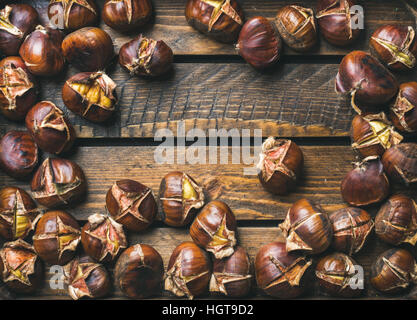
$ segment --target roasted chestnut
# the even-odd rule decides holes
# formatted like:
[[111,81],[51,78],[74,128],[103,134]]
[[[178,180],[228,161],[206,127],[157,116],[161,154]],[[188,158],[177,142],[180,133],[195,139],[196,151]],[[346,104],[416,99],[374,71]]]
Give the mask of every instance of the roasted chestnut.
[[132,231],[139,232],[144,230],[150,226],[154,220],[157,212],[157,205],[151,189],[141,183],[131,180],[126,179],[115,182],[112,187],[108,191],[106,197],[106,206],[108,211],[112,215],[116,222],[120,223],[128,229]]
[[353,28],[352,25],[354,14],[351,9],[352,6],[356,5],[356,1],[350,0],[319,0],[317,6],[317,11],[316,18],[322,34],[325,39],[330,43],[337,46],[346,46],[352,43],[360,36],[361,30],[360,28]]
[[386,150],[395,145],[399,144],[404,139],[400,134],[396,132],[391,124],[388,120],[383,112],[377,114],[359,115],[355,116],[352,122],[351,136],[353,141],[352,148],[358,152],[364,157],[375,156],[382,156]]
[[26,36],[34,30],[38,23],[39,17],[37,11],[32,6],[25,4],[11,4],[5,6],[0,12],[0,51],[7,56],[14,56],[19,53],[19,49]]
[[31,184],[32,195],[37,202],[49,208],[56,207],[62,205],[69,205],[77,202],[84,198],[87,190],[87,183],[83,171],[75,162],[65,159],[51,158],[47,158],[38,169],[34,175]]
[[350,255],[358,253],[367,241],[374,227],[374,223],[369,213],[362,209],[351,207],[343,208],[334,212],[329,216],[333,229],[333,237],[332,246],[336,251],[340,251]]
[[244,25],[239,35],[239,38],[236,47],[240,55],[253,67],[261,70],[266,69],[277,63],[281,56],[282,50],[282,40],[274,25],[266,18],[258,16],[250,19]]
[[58,154],[64,153],[71,149],[76,138],[75,130],[61,109],[60,109],[53,103],[49,101],[42,101],[35,105],[28,113],[25,120],[27,128],[40,148],[44,151],[49,153]]
[[320,205],[314,203],[306,199],[302,199],[293,204],[293,205],[288,212],[285,221],[278,226],[286,238],[286,249],[288,252],[297,251],[302,251],[308,254],[318,254],[323,252],[330,246],[332,239],[332,226],[327,213],[322,209]]
[[85,253],[97,261],[102,263],[114,261],[127,246],[127,240],[123,230],[123,226],[115,221],[111,217],[101,214],[93,214],[88,217],[88,221],[81,230],[81,240]]
[[77,300],[84,297],[91,298],[101,298],[105,296],[110,292],[112,285],[109,274],[103,265],[95,263],[93,259],[87,256],[77,257],[66,265],[65,264],[64,270],[65,280],[68,285],[68,293],[72,299]]
[[133,75],[152,77],[159,76],[167,72],[172,68],[173,58],[173,53],[171,49],[164,41],[160,40],[158,41],[144,37],[142,34],[134,39],[124,44],[121,48],[119,54],[119,62],[121,66]]
[[394,104],[391,108],[390,119],[396,128],[401,131],[408,132],[412,133],[417,131],[417,82],[409,82],[401,84],[398,95]]
[[332,296],[348,298],[356,297],[362,294],[364,288],[360,281],[364,279],[358,279],[358,271],[356,267],[358,264],[351,258],[345,254],[341,253],[334,253],[320,259],[316,267],[316,275],[320,288],[326,293]]
[[398,70],[402,71],[414,68],[416,64],[417,46],[416,36],[414,28],[411,26],[397,25],[383,25],[374,32],[370,40],[370,47],[371,53],[392,70]]
[[49,211],[43,215],[41,219],[38,221],[33,239],[33,244],[36,251],[40,258],[46,262],[53,265],[64,265],[70,261],[74,256],[78,245],[80,241],[80,228],[78,223],[72,215],[63,211]]
[[230,43],[236,41],[244,21],[243,11],[236,0],[188,0],[186,5],[185,14],[187,21],[190,26],[220,42]]
[[317,35],[316,24],[313,10],[309,8],[305,8],[297,5],[289,5],[280,9],[277,14],[275,20],[275,24],[284,42],[292,49],[303,52],[308,51],[314,47],[317,42]]
[[116,30],[123,32],[133,31],[141,27],[147,23],[152,16],[152,4],[150,0],[107,0],[104,5],[102,13],[102,19],[107,25]]
[[260,248],[255,259],[255,271],[257,284],[259,288],[272,297],[288,299],[295,298],[306,292],[309,288],[313,278],[312,262],[311,258],[292,252],[286,251],[286,244],[282,242],[273,242]]
[[186,296],[190,299],[204,294],[207,292],[209,283],[211,276],[211,263],[209,258],[205,251],[204,251],[192,242],[184,242],[175,248],[170,258],[165,278],[165,290],[169,291],[177,296],[182,297]]
[[410,243],[411,245],[415,245],[417,241],[417,206],[414,200],[403,195],[394,195],[382,206],[375,218],[375,230],[378,237],[382,240],[393,245],[398,245],[402,243]]
[[130,247],[123,252],[119,258],[115,267],[115,281],[124,295],[134,299],[141,299],[149,297],[160,292],[164,273],[164,269],[162,257],[160,255],[153,247],[143,244],[137,244]]
[[300,176],[303,170],[304,160],[303,154],[299,146],[290,140],[280,139],[276,140],[272,137],[269,137],[263,144],[259,162],[257,166],[259,170],[258,176],[261,183],[269,192],[280,195],[284,195],[294,190],[296,187],[297,180]]
[[34,292],[41,286],[43,278],[43,264],[34,250],[33,246],[21,239],[5,243],[0,251],[0,274],[3,281],[9,289],[17,293],[29,294]]
[[416,283],[417,279],[417,269],[415,260],[411,254],[405,249],[394,248],[386,251],[380,255],[372,266],[370,282],[375,289],[382,292],[391,294],[400,292],[407,288],[412,283]]
[[68,31],[94,25],[98,19],[98,9],[94,0],[50,0],[48,8],[48,15],[50,22],[54,27]]
[[385,171],[392,181],[400,183],[407,185],[417,182],[417,143],[403,143],[392,147],[385,152],[382,158],[382,161]]
[[159,195],[163,212],[162,219],[168,226],[179,227],[187,225],[192,221],[197,210],[201,208],[204,204],[204,195],[203,190],[195,181],[195,180],[188,175],[182,172],[175,171],[167,174],[162,180],[160,186]]
[[29,71],[33,74],[39,76],[55,76],[63,70],[65,64],[65,60],[61,50],[62,34],[59,30],[49,28],[38,25],[34,31],[26,37],[20,48],[19,53],[21,57],[24,61]]
[[85,27],[67,35],[62,42],[62,51],[68,62],[81,71],[86,72],[90,72],[103,70],[110,62],[114,56],[114,46],[111,38],[104,30],[94,27]]
[[37,84],[35,78],[30,73],[23,60],[19,57],[8,57],[0,61],[0,110],[5,117],[12,120],[23,120],[31,107],[36,103],[37,95]]
[[237,227],[236,218],[228,206],[228,205],[220,201],[212,201],[206,205],[205,205],[192,224],[190,228],[190,235],[195,243],[207,251],[212,253],[216,259],[221,259],[229,256],[233,254],[235,246],[237,242],[236,237]]
[[15,187],[5,187],[0,189],[0,235],[7,240],[14,240],[19,238],[23,239],[27,237],[30,232],[34,229],[37,222],[40,219],[42,211],[37,208],[37,206],[33,200],[25,190]]
[[358,114],[369,111],[374,111],[376,107],[382,106],[388,103],[398,92],[398,83],[396,79],[377,59],[362,51],[353,51],[344,57],[339,67],[338,73],[336,77],[336,92],[343,95],[349,96],[351,100],[351,105]]
[[247,296],[251,290],[252,282],[252,270],[250,260],[244,248],[237,245],[234,252],[231,256],[224,259],[215,259],[213,262],[213,273],[210,281],[209,290],[213,293],[220,293],[228,297],[232,297],[234,298]]
[[354,169],[352,170],[346,175],[341,184],[341,193],[344,200],[352,206],[366,206],[383,201],[390,194],[390,185],[382,164],[378,157],[374,156],[365,158],[362,162],[354,163]]
[[107,120],[113,115],[117,101],[116,90],[116,84],[108,75],[100,71],[98,72],[90,72],[78,73],[67,80],[62,90],[62,98],[64,103],[70,110],[92,122],[103,122]]
[[9,175],[18,179],[25,178],[33,172],[38,162],[39,155],[37,146],[31,135],[27,132],[22,131],[10,130],[0,141],[0,168]]

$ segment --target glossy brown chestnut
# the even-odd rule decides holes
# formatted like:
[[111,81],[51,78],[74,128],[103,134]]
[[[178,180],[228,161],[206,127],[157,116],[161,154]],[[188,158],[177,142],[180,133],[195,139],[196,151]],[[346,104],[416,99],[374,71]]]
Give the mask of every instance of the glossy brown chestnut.
[[320,205],[314,203],[306,199],[302,199],[293,204],[293,205],[288,212],[285,221],[278,226],[286,238],[286,249],[288,252],[297,251],[302,251],[307,254],[318,254],[323,252],[330,246],[332,239],[332,226],[327,213],[322,209]]
[[[363,286],[361,290],[360,282],[358,283],[356,266],[358,265],[354,260],[345,254],[341,253],[334,253],[320,259],[316,267],[316,275],[320,288],[326,293],[332,296],[348,298],[359,297],[363,292]],[[357,287],[351,286],[356,283]]]
[[98,9],[94,0],[50,0],[48,8],[48,15],[50,23],[55,27],[62,30],[69,31],[78,29],[96,24],[98,17]]
[[163,261],[159,253],[151,246],[143,244],[137,244],[130,247],[123,252],[119,258],[115,267],[115,281],[124,295],[134,299],[141,299],[149,297],[160,292],[164,273]]
[[111,217],[101,214],[93,214],[88,217],[88,221],[81,230],[81,240],[85,253],[97,261],[102,263],[114,261],[123,250],[127,248],[127,240],[122,225],[113,220]]
[[395,131],[393,127],[382,111],[381,113],[377,114],[358,115],[353,118],[351,132],[352,148],[359,153],[362,157],[377,156],[382,156],[386,150],[395,145],[399,144],[404,139],[401,135]]
[[4,239],[9,240],[23,239],[27,237],[32,230],[34,230],[36,223],[40,219],[42,211],[39,209],[33,200],[25,190],[15,187],[5,187],[0,189],[0,234]]
[[76,138],[76,134],[74,129],[70,122],[65,115],[62,110],[58,108],[55,104],[49,101],[42,101],[35,105],[28,113],[25,120],[27,128],[33,137],[38,146],[44,151],[49,153],[58,154],[64,153],[71,149]]
[[395,102],[390,111],[390,119],[396,128],[401,131],[410,133],[417,132],[417,82],[408,82],[400,85],[400,89]]
[[374,32],[370,40],[370,47],[371,53],[375,56],[389,68],[392,70],[398,70],[400,71],[409,70],[415,67],[416,63],[417,47],[416,34],[414,28],[411,26],[397,25],[383,25]]
[[341,193],[344,200],[352,206],[366,206],[383,201],[390,194],[390,185],[382,164],[378,157],[367,157],[361,162],[354,164],[354,169],[347,174],[341,184]]
[[41,219],[38,221],[33,239],[33,244],[36,251],[40,258],[46,262],[53,265],[64,265],[70,261],[74,256],[78,245],[80,241],[80,228],[77,222],[73,216],[63,211],[49,211],[43,215]]
[[49,28],[38,25],[34,31],[26,37],[20,48],[19,53],[21,57],[24,61],[29,71],[33,74],[39,76],[55,76],[63,70],[65,64],[65,60],[61,50],[62,34],[59,30]]
[[280,195],[284,195],[292,191],[296,188],[296,184],[302,172],[304,164],[304,157],[302,151],[295,143],[290,140],[280,139],[276,140],[272,137],[269,137],[263,144],[259,162],[257,166],[259,170],[258,177],[261,183],[265,189],[272,193]]
[[275,24],[284,42],[292,49],[303,52],[311,50],[317,42],[317,36],[316,23],[313,10],[309,8],[305,8],[297,5],[289,5],[280,9],[277,14],[275,20]]
[[375,218],[375,230],[378,237],[382,240],[393,245],[398,245],[402,243],[409,243],[414,246],[417,241],[417,206],[414,200],[403,195],[394,195],[382,206]]
[[128,229],[135,232],[141,232],[150,226],[154,221],[157,211],[157,205],[151,189],[141,183],[131,180],[126,179],[115,182],[112,187],[108,190],[106,198],[106,207],[109,212],[117,222],[123,225]]
[[220,293],[228,297],[232,297],[234,298],[247,296],[251,289],[253,277],[251,263],[246,251],[243,247],[237,246],[234,252],[230,257],[223,259],[215,259],[213,262],[213,273],[210,282],[209,291],[213,293]]
[[108,75],[100,71],[98,72],[90,72],[78,73],[67,80],[62,89],[62,98],[65,105],[72,111],[90,121],[100,123],[105,121],[112,117],[114,113],[117,101],[116,88],[116,84]]
[[239,3],[235,0],[188,0],[185,11],[186,19],[190,26],[220,42],[230,43],[236,41],[244,21],[244,15]]
[[212,253],[216,259],[221,259],[229,256],[233,254],[235,246],[237,242],[236,237],[237,225],[235,216],[228,206],[228,205],[220,201],[212,201],[205,205],[190,227],[190,235],[195,243],[207,251]]
[[0,141],[0,168],[9,175],[18,179],[25,178],[33,172],[38,162],[39,155],[37,146],[31,135],[27,132],[14,130],[10,130]]
[[87,256],[80,257],[77,257],[66,265],[65,264],[64,270],[65,280],[68,285],[68,293],[72,299],[77,300],[84,297],[89,298],[101,298],[108,295],[112,287],[110,276],[103,265],[95,263],[93,259]]
[[417,143],[403,143],[392,147],[385,152],[382,158],[382,161],[385,171],[391,180],[395,182],[401,183],[408,186],[410,184],[417,182]]
[[19,49],[26,36],[34,30],[38,23],[39,17],[37,11],[32,6],[25,4],[8,4],[0,12],[0,51],[7,56],[14,56],[19,53]]
[[312,259],[293,252],[287,252],[285,243],[281,242],[273,242],[260,248],[255,259],[255,271],[257,284],[259,288],[272,297],[288,299],[295,298],[306,292],[309,288],[313,278],[313,271],[310,267],[312,264]]
[[9,289],[17,293],[28,294],[32,293],[38,289],[41,286],[43,278],[43,266],[42,262],[34,250],[33,246],[21,239],[14,241],[5,243],[0,251],[0,274],[3,281]]
[[121,66],[131,74],[134,75],[149,77],[156,77],[168,72],[172,68],[173,58],[173,53],[171,49],[164,41],[160,40],[158,41],[139,35],[139,36],[123,45],[120,50],[119,55],[119,62]]
[[114,56],[114,46],[111,38],[104,30],[94,27],[85,27],[67,35],[62,43],[62,51],[68,62],[81,71],[86,72],[90,72],[103,70],[110,62]]
[[3,115],[9,119],[18,121],[19,120],[23,120],[31,107],[36,103],[37,97],[37,83],[34,77],[30,73],[23,60],[19,57],[13,57],[7,57],[0,61],[0,110]]
[[34,175],[31,184],[32,195],[37,202],[49,208],[65,205],[70,205],[79,201],[85,197],[87,189],[87,183],[83,171],[75,162],[65,159],[51,158],[47,158],[38,169]]
[[330,43],[337,46],[346,46],[351,44],[361,35],[361,28],[352,28],[352,23],[354,22],[355,14],[351,9],[356,3],[356,1],[350,0],[319,0],[317,6],[317,11],[316,18],[321,32],[324,38]]
[[104,5],[102,13],[102,18],[105,23],[112,28],[119,31],[124,32],[132,31],[145,25],[152,17],[152,4],[150,0],[107,0]]
[[343,208],[334,212],[329,216],[333,229],[333,237],[332,246],[336,251],[340,251],[349,255],[350,256],[359,252],[366,243],[374,228],[374,223],[369,213],[362,209],[351,207]]
[[371,271],[371,277],[370,282],[375,289],[382,292],[391,294],[400,292],[407,288],[412,283],[416,283],[417,279],[417,270],[416,263],[412,255],[406,249],[393,248],[382,253],[377,259],[373,265]]
[[183,297],[185,296],[192,300],[195,297],[203,295],[207,293],[212,271],[211,270],[211,262],[205,251],[200,248],[193,242],[184,242],[175,248],[170,258],[165,277],[165,281],[164,288],[179,297]]
[[398,83],[396,79],[377,59],[362,51],[353,51],[344,57],[339,67],[338,73],[336,77],[336,92],[343,95],[350,97],[352,108],[359,114],[387,104],[398,92]]
[[204,196],[203,189],[199,186],[195,180],[188,175],[182,172],[175,171],[167,174],[162,180],[160,186],[159,195],[163,212],[162,220],[169,226],[178,227],[184,226],[190,223],[193,219],[197,210],[201,208],[204,204]]

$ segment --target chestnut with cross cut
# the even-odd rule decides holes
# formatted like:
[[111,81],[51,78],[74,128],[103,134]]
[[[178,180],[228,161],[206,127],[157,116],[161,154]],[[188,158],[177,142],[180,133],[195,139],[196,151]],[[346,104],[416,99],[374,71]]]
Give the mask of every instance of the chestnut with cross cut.
[[171,49],[164,41],[160,40],[158,41],[139,35],[139,36],[123,45],[120,50],[119,55],[119,62],[122,67],[127,70],[130,74],[135,75],[149,77],[156,77],[168,72],[172,68],[173,58],[173,53]]
[[389,177],[392,181],[398,183],[408,186],[411,184],[417,183],[417,143],[413,143],[403,143],[394,146],[387,150],[382,157],[382,161],[385,171]]
[[7,240],[15,240],[19,238],[23,239],[27,237],[31,231],[35,228],[37,221],[41,218],[42,213],[28,193],[23,189],[15,187],[5,187],[0,189],[0,235]]
[[243,11],[236,0],[188,0],[185,11],[186,19],[190,26],[220,42],[230,43],[236,41],[244,21]]
[[113,115],[117,101],[116,88],[116,84],[106,73],[99,71],[101,72],[92,72],[78,73],[67,80],[62,89],[62,98],[65,105],[72,111],[90,121],[100,123],[106,121]]
[[159,195],[163,212],[162,220],[169,226],[180,227],[187,225],[192,221],[197,210],[201,208],[204,204],[204,194],[203,190],[195,181],[195,180],[185,173],[177,171],[169,173],[162,179],[160,186]]
[[295,189],[297,181],[302,173],[304,162],[304,157],[302,151],[295,143],[290,140],[280,139],[277,140],[270,136],[263,144],[259,162],[257,166],[259,170],[258,176],[261,183],[266,190],[274,194],[283,195],[289,193]]
[[0,110],[3,115],[9,119],[18,121],[23,120],[31,107],[36,103],[37,95],[37,82],[26,66],[23,60],[19,57],[13,57],[7,57],[0,61]]
[[391,106],[390,111],[390,120],[398,130],[405,132],[413,133],[417,131],[417,82],[410,82],[401,84],[395,103]]
[[43,215],[37,224],[34,236],[33,237],[33,244],[36,251],[40,258],[46,262],[53,265],[63,265],[69,262],[74,256],[78,245],[80,241],[80,228],[78,223],[73,216],[63,211],[49,211]]
[[65,159],[51,158],[47,158],[38,169],[34,175],[31,184],[32,195],[37,202],[49,208],[56,207],[62,205],[69,205],[77,202],[86,196],[87,184],[83,171],[75,162]]
[[97,261],[102,263],[114,261],[127,246],[127,240],[123,230],[123,226],[115,221],[111,217],[101,214],[93,214],[88,217],[88,221],[81,230],[81,240],[85,253]]
[[151,189],[144,185],[133,180],[126,179],[117,181],[113,185],[108,191],[106,197],[106,205],[109,212],[113,217],[115,221],[123,225],[128,229],[135,232],[139,232],[144,230],[150,226],[154,220],[157,212],[157,205]]
[[43,264],[39,257],[34,250],[33,246],[21,239],[14,241],[5,243],[0,251],[0,274],[3,281],[9,289],[17,293],[30,294],[37,290],[41,286],[43,278]]
[[48,15],[50,23],[55,27],[62,30],[69,31],[74,30],[93,25],[98,21],[98,9],[94,0],[51,0],[48,7]]

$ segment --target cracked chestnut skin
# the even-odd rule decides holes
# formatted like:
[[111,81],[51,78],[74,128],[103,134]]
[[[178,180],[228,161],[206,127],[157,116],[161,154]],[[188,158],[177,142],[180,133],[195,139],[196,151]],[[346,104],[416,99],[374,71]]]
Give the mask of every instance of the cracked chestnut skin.
[[102,12],[102,19],[107,25],[116,30],[123,32],[127,32],[135,30],[143,26],[151,20],[153,10],[152,5],[150,0],[113,0],[107,0],[104,5]]
[[28,113],[25,120],[26,126],[40,149],[48,153],[59,154],[69,151],[72,147],[76,138],[76,134],[72,125],[61,109],[59,108],[53,103],[49,101],[41,101],[32,108]]
[[[220,42],[227,43],[232,43],[236,41],[244,21],[244,15],[239,3],[235,0],[216,0],[212,1],[198,0],[188,0],[186,5],[185,14],[188,24],[200,32]],[[225,10],[221,10],[222,7]]]
[[123,252],[119,258],[115,267],[115,282],[119,287],[123,294],[133,299],[143,299],[155,295],[161,291],[161,285],[164,274],[164,269],[162,257],[160,255],[153,247],[145,244],[137,244],[130,247]]
[[390,120],[398,130],[412,133],[417,131],[417,82],[408,82],[400,85],[399,92],[397,96],[396,100],[394,104],[390,109]]
[[13,177],[19,179],[25,179],[31,174],[37,165],[39,157],[38,148],[32,136],[27,132],[23,131],[11,130],[0,140],[0,167],[4,172]]
[[255,270],[257,285],[262,290],[268,295],[276,298],[289,299],[298,297],[302,295],[309,289],[313,279],[313,270],[311,267],[312,263],[311,259],[297,253],[291,252],[287,252],[285,242],[273,242],[261,247],[258,252],[255,259]]
[[0,62],[0,110],[5,117],[11,120],[17,121],[24,120],[25,116],[32,106],[36,103],[38,87],[37,82],[33,75],[30,73],[23,60],[20,57],[14,56],[4,58]]
[[63,211],[49,211],[43,215],[41,219],[38,221],[33,239],[33,244],[36,251],[42,260],[52,265],[64,265],[74,258],[77,247],[80,240],[80,228],[78,223],[74,217],[68,213]]
[[0,27],[0,51],[7,56],[15,56],[19,53],[19,49],[26,36],[34,30],[40,20],[37,11],[32,6],[25,4],[10,4],[5,6],[0,12],[0,19],[11,24],[9,30]]
[[385,171],[392,181],[398,183],[408,186],[409,185],[417,182],[417,143],[403,143],[392,147],[385,152],[382,158],[382,161]]

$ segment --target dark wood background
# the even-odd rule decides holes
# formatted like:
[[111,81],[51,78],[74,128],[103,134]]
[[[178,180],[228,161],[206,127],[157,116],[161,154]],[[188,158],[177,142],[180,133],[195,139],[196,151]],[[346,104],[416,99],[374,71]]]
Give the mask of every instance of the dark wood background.
[[[340,195],[340,183],[344,176],[352,167],[351,163],[357,160],[350,147],[349,128],[353,113],[349,105],[334,92],[334,80],[339,63],[345,54],[355,49],[368,50],[368,41],[373,31],[382,24],[395,23],[416,26],[412,8],[400,1],[371,0],[362,2],[365,9],[366,29],[361,38],[354,46],[345,49],[335,48],[322,39],[314,51],[306,55],[300,55],[287,48],[280,64],[268,73],[259,73],[247,65],[236,53],[232,45],[220,44],[205,37],[188,26],[184,16],[185,0],[153,0],[156,15],[152,24],[140,31],[150,37],[164,40],[175,52],[175,69],[162,79],[146,80],[130,76],[121,69],[116,61],[106,70],[118,85],[119,105],[114,121],[105,125],[92,124],[68,111],[62,103],[61,88],[66,78],[78,72],[70,67],[63,75],[55,79],[42,79],[41,99],[53,101],[66,112],[76,129],[79,138],[76,147],[68,157],[81,165],[87,176],[89,187],[88,199],[78,206],[67,210],[82,223],[93,213],[104,212],[106,191],[116,179],[129,178],[137,180],[149,186],[158,195],[159,182],[164,175],[173,170],[184,170],[206,187],[208,199],[221,199],[229,204],[238,218],[240,241],[253,259],[259,247],[272,241],[278,237],[277,225],[281,222],[292,203],[303,197],[315,200],[330,212],[345,206]],[[154,152],[159,143],[152,139],[157,129],[169,128],[176,132],[179,121],[184,121],[187,129],[262,129],[264,138],[270,135],[293,138],[301,147],[306,159],[304,176],[297,191],[286,197],[273,196],[263,190],[256,176],[243,176],[244,165],[158,165],[154,159]],[[154,246],[162,255],[166,266],[172,250],[181,242],[190,239],[187,228],[181,229],[168,228],[158,221],[144,234],[129,234],[130,245],[140,242]],[[288,4],[298,4],[314,8],[316,1],[270,0],[246,0],[241,2],[247,17],[259,15],[273,18],[279,8]],[[369,244],[354,258],[363,266],[368,277],[372,261],[388,247],[373,237]],[[27,299],[69,299],[64,290],[52,290],[46,285],[35,297],[19,297]],[[367,290],[362,299],[383,299],[414,298],[416,293],[412,290],[400,296],[381,296],[370,287],[367,280]],[[134,36],[117,33],[102,23],[101,27],[110,33],[114,41],[117,53],[121,45]],[[29,191],[28,182],[16,181],[0,172],[0,185],[16,185]],[[26,0],[38,9],[44,24],[48,23],[46,12],[48,1]],[[0,118],[0,135],[13,128],[23,128],[23,125]],[[400,188],[395,186],[393,192],[403,192],[416,198],[416,187]],[[416,71],[397,75],[400,81],[416,80]],[[330,298],[322,295],[316,288],[303,298],[312,299]],[[255,290],[250,299],[268,298]],[[112,298],[123,298],[116,287]],[[169,293],[163,292],[162,298],[172,297]],[[415,136],[407,136],[406,140],[415,141]],[[378,207],[368,209],[374,215]],[[99,0],[100,8],[104,1]]]

